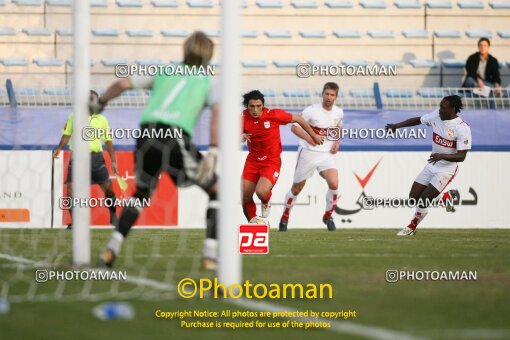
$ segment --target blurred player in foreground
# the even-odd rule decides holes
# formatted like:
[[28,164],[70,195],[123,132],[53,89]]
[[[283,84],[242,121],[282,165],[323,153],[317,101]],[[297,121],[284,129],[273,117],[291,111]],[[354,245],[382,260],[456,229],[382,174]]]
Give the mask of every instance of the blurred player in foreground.
[[288,113],[280,109],[269,109],[264,106],[264,96],[260,91],[255,90],[244,94],[243,104],[246,108],[243,112],[243,127],[242,142],[247,141],[249,153],[246,160],[242,175],[242,203],[245,216],[249,222],[256,216],[256,207],[253,197],[255,192],[261,202],[261,217],[268,218],[270,211],[271,190],[276,183],[280,173],[281,161],[280,156],[282,149],[280,134],[280,125],[285,125],[291,123],[297,123],[303,128],[315,144],[323,144],[324,136],[317,135],[310,126],[301,116]]
[[413,184],[409,195],[411,199],[415,199],[418,203],[414,217],[408,226],[401,230],[397,235],[402,236],[415,235],[418,224],[424,219],[428,212],[428,206],[432,200],[438,196],[454,178],[458,169],[457,163],[465,160],[467,151],[471,149],[472,142],[470,126],[456,115],[463,109],[461,97],[454,95],[442,98],[440,108],[431,113],[395,124],[387,124],[386,129],[393,131],[399,128],[414,126],[421,124],[432,126],[433,132],[432,143],[432,153],[426,165]]
[[[197,183],[209,196],[209,204],[206,215],[207,219],[206,239],[204,243],[203,266],[207,269],[215,269],[217,257],[216,225],[217,221],[217,178],[214,173],[217,151],[218,102],[211,77],[202,75],[170,75],[160,74],[153,77],[133,77],[117,81],[98,99],[98,106],[103,107],[110,100],[118,96],[124,91],[135,88],[152,89],[152,95],[142,115],[141,121],[142,137],[137,139],[135,152],[136,192],[132,198],[133,202],[150,197],[157,184],[161,172],[167,172],[179,188]],[[122,243],[141,212],[141,208],[135,204],[124,209],[105,249],[100,256],[100,264],[111,268],[115,258],[119,255]],[[203,32],[195,32],[184,41],[184,66],[201,67],[207,66],[213,54],[214,43]],[[200,114],[206,106],[211,107],[211,139],[208,153],[205,158],[191,142],[193,131]],[[172,131],[182,128],[183,138],[172,136]]]
[[[99,184],[104,193],[106,198],[109,198],[115,201],[115,195],[103,155],[102,141],[104,141],[107,150],[111,160],[111,168],[116,176],[118,173],[116,159],[111,137],[106,133],[99,133],[102,131],[108,131],[110,128],[107,120],[105,116],[99,113],[90,110],[88,125],[96,129],[95,138],[94,140],[89,141],[89,150],[91,154],[91,184]],[[61,151],[70,141],[73,130],[73,113],[68,118],[59,144],[53,154],[53,158],[58,158]],[[72,158],[68,166],[68,172],[66,181],[67,191],[67,196],[71,198],[73,194],[72,179]],[[110,223],[114,226],[117,220],[116,215],[116,208],[113,204],[109,207],[110,217]],[[90,92],[90,101],[97,100],[98,94],[92,90]],[[72,221],[67,228],[72,229]],[[72,218],[72,205],[69,209]],[[72,145],[69,147],[72,149]]]
[[336,206],[338,197],[338,172],[334,155],[338,152],[340,140],[343,118],[343,110],[333,104],[337,98],[339,89],[337,83],[329,82],[324,85],[322,93],[322,103],[312,105],[308,107],[303,111],[302,116],[305,121],[310,124],[313,130],[320,135],[328,137],[322,145],[317,145],[308,134],[306,134],[296,123],[292,126],[291,131],[300,138],[300,144],[292,187],[286,195],[284,200],[285,208],[279,224],[279,231],[286,231],[291,210],[299,194],[305,186],[306,180],[310,178],[316,170],[326,180],[329,189],[326,194],[326,210],[322,219],[329,231],[335,231],[336,229],[332,215]]

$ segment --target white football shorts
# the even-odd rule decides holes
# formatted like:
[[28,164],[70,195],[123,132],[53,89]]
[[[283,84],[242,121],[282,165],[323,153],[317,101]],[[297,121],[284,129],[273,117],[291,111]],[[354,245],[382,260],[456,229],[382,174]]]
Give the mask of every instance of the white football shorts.
[[334,155],[329,152],[312,151],[304,148],[299,148],[297,161],[294,176],[294,183],[298,183],[308,179],[313,175],[316,169],[319,173],[329,169],[337,169],[336,160],[335,162]]
[[447,165],[443,165],[435,164],[428,163],[417,177],[415,181],[423,185],[431,184],[441,193],[446,187],[453,179],[457,172],[458,166],[455,162]]

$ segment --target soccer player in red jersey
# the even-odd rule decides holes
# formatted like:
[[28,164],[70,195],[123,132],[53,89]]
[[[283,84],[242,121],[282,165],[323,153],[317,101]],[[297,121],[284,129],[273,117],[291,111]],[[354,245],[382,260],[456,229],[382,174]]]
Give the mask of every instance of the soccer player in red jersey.
[[243,103],[246,108],[243,112],[243,127],[242,142],[247,141],[249,153],[246,160],[242,175],[242,203],[244,213],[248,221],[256,217],[256,206],[253,198],[254,192],[261,201],[261,216],[265,218],[269,217],[271,192],[279,176],[281,164],[280,156],[282,149],[279,126],[295,122],[301,126],[316,144],[323,144],[324,136],[317,135],[310,126],[301,116],[288,113],[280,109],[269,109],[264,106],[264,96],[260,91],[255,90],[245,94]]

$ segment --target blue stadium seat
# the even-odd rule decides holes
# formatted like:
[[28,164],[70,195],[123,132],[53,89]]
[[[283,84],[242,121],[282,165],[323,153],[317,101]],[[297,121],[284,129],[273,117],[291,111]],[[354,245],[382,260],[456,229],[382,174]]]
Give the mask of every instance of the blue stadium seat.
[[0,58],[0,63],[4,65],[5,66],[24,66],[28,65],[28,61],[24,58],[18,58],[12,57],[14,58]]
[[291,90],[287,90],[283,91],[283,96],[286,97],[311,97],[311,95],[310,90],[306,89],[289,89]]
[[135,63],[139,65],[161,65],[165,64],[162,59],[156,58],[140,58],[135,60]]
[[359,3],[362,8],[373,9],[385,9],[388,7],[387,6],[384,0],[361,0]]
[[466,61],[465,60],[457,59],[445,59],[443,60],[442,61],[442,65],[446,68],[464,68],[465,66]]
[[353,7],[352,1],[350,0],[326,0],[325,3],[325,4],[328,8],[335,9],[349,9]]
[[491,1],[489,4],[490,7],[494,9],[510,9],[510,1],[506,0],[498,0],[494,1]]
[[361,38],[362,34],[359,31],[355,30],[336,30],[334,31],[333,32],[333,36],[334,35],[338,38]]
[[425,98],[442,98],[447,95],[446,91],[442,89],[436,88],[421,88],[423,89],[418,89],[417,92],[418,96]]
[[503,39],[509,39],[510,37],[510,31],[499,31],[498,34],[499,37]]
[[413,97],[413,93],[411,90],[403,89],[392,89],[384,91],[385,96],[389,98],[411,98]]
[[218,60],[212,60],[209,64],[212,66],[217,67],[221,67],[221,62]]
[[492,32],[488,30],[479,29],[475,29],[473,30],[468,30],[464,33],[470,38],[483,38],[481,37],[491,38],[492,36]]
[[128,60],[125,58],[103,58],[102,57],[101,62],[104,66],[114,66],[118,64],[128,64]]
[[263,68],[267,67],[267,65],[266,61],[262,60],[243,60],[242,62],[241,60],[241,65],[246,68]]
[[131,89],[133,90],[128,90],[123,92],[121,95],[122,96],[132,97],[137,96],[143,96],[145,94],[145,90],[135,89]]
[[12,0],[12,3],[16,4],[18,6],[40,6],[42,1],[40,0]]
[[92,34],[95,36],[99,36],[103,37],[108,36],[112,36],[117,37],[119,34],[118,30],[114,28],[106,28],[102,29],[92,29]]
[[402,35],[407,38],[427,38],[429,37],[429,33],[425,30],[420,29],[417,29],[413,30],[406,30],[402,31]]
[[394,38],[394,32],[389,30],[370,30],[366,33],[372,38]]
[[449,0],[429,0],[425,3],[428,8],[435,9],[451,9],[452,7],[451,1]]
[[213,4],[211,0],[188,0],[187,3],[188,7],[195,8],[213,8]]
[[60,59],[52,58],[34,58],[33,61],[33,63],[40,67],[55,66],[62,66],[64,65],[64,61]]
[[283,4],[281,0],[259,0],[257,1],[256,2],[256,6],[260,8],[283,8]]
[[309,60],[308,63],[312,65],[325,65],[329,66],[336,65],[338,64],[333,60]]
[[461,36],[460,32],[456,30],[435,30],[434,33],[435,37],[440,38],[460,38]]
[[273,63],[276,67],[281,68],[287,68],[296,67],[299,63],[299,61],[295,60],[273,60]]
[[349,93],[351,97],[360,98],[372,98],[374,97],[374,93],[373,89],[356,89],[354,90],[350,90]]
[[292,33],[290,31],[286,30],[271,30],[269,31],[265,31],[265,35],[269,38],[290,38],[292,37]]
[[265,97],[275,97],[277,96],[277,92],[275,90],[271,89],[261,89],[260,91],[264,96]]
[[368,66],[369,64],[366,60],[358,59],[353,59],[351,60],[343,60],[340,62],[344,65],[361,66]]
[[188,32],[188,31],[180,29],[163,29],[165,30],[161,30],[161,34],[166,37],[187,37],[189,33]]
[[[0,6],[4,6],[5,4],[5,0],[0,0]],[[2,94],[5,92],[1,92]]]
[[107,7],[108,5],[108,0],[90,0],[91,7]]
[[434,68],[439,66],[439,63],[433,60],[425,59],[413,59],[408,62],[415,68]]
[[418,9],[422,7],[422,4],[417,0],[398,0],[393,4],[399,9]]
[[21,31],[24,33],[29,36],[49,36],[52,34],[50,30],[46,28],[40,27],[36,28],[25,28]]
[[316,1],[314,0],[293,0],[295,1],[291,1],[291,6],[293,6],[295,8],[303,9],[307,9],[318,8],[318,5]]
[[464,9],[483,9],[484,7],[484,3],[480,0],[459,0],[457,4],[459,8]]
[[152,37],[153,35],[153,34],[152,30],[148,29],[128,29],[127,31],[126,29],[126,34],[130,37]]
[[179,3],[175,0],[152,0],[151,3],[153,7],[166,7],[175,8],[179,6]]
[[20,88],[14,88],[14,91],[16,95],[27,95],[29,96],[38,95],[40,94],[40,90],[38,88],[22,87]]
[[[73,60],[72,58],[68,58],[67,60],[66,58],[66,64],[70,66],[71,68],[73,65]],[[94,66],[95,65],[95,61],[92,59],[90,59],[90,66]]]
[[402,67],[406,64],[401,60],[397,60],[383,59],[379,59],[381,60],[376,60],[375,64],[382,66],[393,66]]
[[46,0],[45,2],[47,6],[62,7],[71,7],[72,5],[72,0]]
[[317,30],[313,31],[300,31],[299,34],[300,35],[304,38],[326,38],[326,32],[321,30]]
[[143,7],[144,5],[144,4],[143,0],[117,0],[116,3],[118,7]]
[[220,37],[220,31],[216,29],[204,29],[202,30],[208,37],[215,38],[216,38]]
[[17,34],[15,29],[11,27],[0,27],[0,36],[12,35],[16,35]]
[[43,91],[43,93],[47,95],[58,96],[71,96],[72,94],[72,89],[63,87],[54,87],[50,88],[45,88]]
[[56,34],[60,36],[72,36],[73,34],[72,29],[68,28],[61,28],[56,30]]
[[241,35],[244,38],[257,38],[258,36],[258,35],[257,31],[253,30],[244,30]]

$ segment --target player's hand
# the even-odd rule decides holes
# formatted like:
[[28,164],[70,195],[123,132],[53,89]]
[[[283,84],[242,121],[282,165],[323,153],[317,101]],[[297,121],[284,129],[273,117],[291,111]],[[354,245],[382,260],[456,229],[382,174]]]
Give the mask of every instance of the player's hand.
[[209,187],[213,183],[211,183],[214,177],[214,172],[216,165],[217,158],[218,148],[214,146],[210,146],[207,154],[201,161],[198,166],[196,178],[195,179],[198,185],[205,188]]
[[312,136],[311,137],[316,144],[321,145],[323,144],[324,140],[325,137],[317,134],[315,134]]
[[330,151],[332,154],[336,154],[338,152],[339,148],[339,143],[333,143],[333,144]]
[[58,149],[54,150],[53,154],[53,158],[55,159],[59,159],[59,155],[61,151],[61,150],[57,148]]
[[308,138],[306,138],[306,142],[311,145],[313,146],[317,146],[317,145],[312,138],[308,136]]
[[428,160],[428,162],[434,164],[439,161],[443,159],[443,155],[438,153],[434,153],[432,154],[431,154]]
[[496,96],[498,97],[502,97],[503,94],[502,89],[501,87],[497,87],[495,88]]
[[118,174],[117,162],[116,161],[112,161],[111,163],[111,167],[114,174],[117,175],[118,175]]
[[247,142],[245,141],[251,142],[251,134],[247,133],[244,133],[241,135],[242,143]]
[[89,105],[88,103],[90,113],[94,114],[101,113],[106,105],[107,104],[101,101],[100,101],[98,97],[93,98],[95,99],[89,101]]
[[388,131],[395,132],[398,127],[397,124],[388,124],[385,126],[385,130]]

